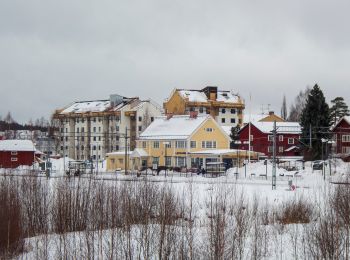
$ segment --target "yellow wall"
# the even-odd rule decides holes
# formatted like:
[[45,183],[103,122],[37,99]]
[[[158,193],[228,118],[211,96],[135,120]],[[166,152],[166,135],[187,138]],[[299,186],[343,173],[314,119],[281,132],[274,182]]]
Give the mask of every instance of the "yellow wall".
[[166,114],[173,113],[171,114],[180,115],[185,114],[185,100],[181,97],[180,93],[176,90],[167,102],[164,102],[164,107]]
[[[204,150],[208,150],[208,148],[202,148],[202,141],[216,141],[216,148],[212,149],[229,149],[230,142],[230,138],[220,129],[216,122],[212,118],[208,118],[206,122],[195,131],[190,138],[186,140],[187,148],[176,148],[176,140],[159,140],[159,148],[154,148],[153,143],[157,140],[142,140],[142,139],[137,142],[137,147],[145,150],[149,154],[148,165],[150,166],[152,165],[153,157],[159,157],[159,166],[165,166],[165,156],[176,157],[186,157],[186,152],[191,152]],[[190,148],[190,141],[196,141],[196,148]],[[171,148],[165,148],[164,142],[171,142]],[[205,128],[211,128],[214,130],[211,132],[207,132]],[[172,166],[176,165],[175,164],[175,160],[176,159],[172,158]],[[146,142],[146,147],[147,148],[143,147],[143,142]]]
[[[107,171],[114,171],[119,168],[123,170],[125,169],[125,163],[124,158],[125,160],[125,154],[119,154],[115,155],[111,154],[110,155],[106,155],[106,164]],[[128,168],[130,168],[130,154],[128,154],[128,164]]]

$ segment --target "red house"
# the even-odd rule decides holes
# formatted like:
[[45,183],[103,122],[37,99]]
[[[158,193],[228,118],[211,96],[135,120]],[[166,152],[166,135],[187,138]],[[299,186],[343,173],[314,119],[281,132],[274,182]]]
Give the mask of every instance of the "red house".
[[0,168],[16,168],[19,166],[26,165],[31,166],[35,159],[35,154],[36,150],[34,145],[32,141],[28,140],[2,140],[0,143]]
[[[240,149],[249,150],[249,125],[251,125],[250,129],[251,137],[251,145],[250,149],[253,151],[263,153],[268,157],[272,157],[273,151],[273,137],[272,133],[273,129],[273,122],[251,122],[246,125],[240,130],[239,135],[240,145]],[[299,143],[299,137],[301,133],[301,128],[299,123],[295,122],[276,122],[277,129],[276,146],[276,155],[279,157],[287,157],[300,156],[300,152],[298,147]]]
[[333,137],[335,141],[334,152],[342,156],[349,156],[350,154],[350,117],[344,117],[340,119],[336,125],[332,127],[332,129]]

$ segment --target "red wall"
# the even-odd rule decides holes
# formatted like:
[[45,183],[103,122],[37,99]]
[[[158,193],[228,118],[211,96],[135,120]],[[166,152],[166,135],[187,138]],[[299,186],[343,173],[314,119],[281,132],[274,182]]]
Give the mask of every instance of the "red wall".
[[347,120],[343,120],[333,129],[333,133],[337,134],[336,135],[336,149],[335,153],[341,154],[342,152],[342,148],[345,147],[350,147],[350,143],[348,142],[342,142],[342,136],[343,134],[348,135],[350,134],[350,125],[345,121]]
[[[18,150],[17,155],[11,155],[11,151],[0,151],[0,168],[17,168],[18,166],[25,165],[31,166],[33,164],[34,156],[34,152],[32,151],[19,151]],[[11,161],[11,158],[17,158],[17,161]]]
[[[268,141],[268,134],[262,132],[252,124],[251,127],[251,135],[253,135],[253,140],[250,142],[253,147],[253,151],[263,153],[270,158],[272,155],[272,151],[270,154],[268,151],[268,147],[273,145],[273,141]],[[279,147],[283,147],[283,151],[293,146],[298,145],[298,141],[294,139],[294,144],[288,144],[288,138],[292,138],[299,139],[299,134],[292,134],[279,134],[283,136],[283,141],[279,141],[279,135],[277,136],[276,145],[277,149],[276,154],[278,156],[296,156],[300,154],[293,151],[279,153]],[[239,134],[239,138],[241,142],[240,149],[247,150],[249,149],[249,145],[243,143],[249,141],[249,127],[248,125],[242,129]]]

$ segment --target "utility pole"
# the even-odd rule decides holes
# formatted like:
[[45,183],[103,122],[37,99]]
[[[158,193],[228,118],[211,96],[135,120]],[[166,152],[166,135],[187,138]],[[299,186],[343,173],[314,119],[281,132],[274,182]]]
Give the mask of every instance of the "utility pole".
[[277,135],[276,121],[274,121],[273,126],[273,158],[272,176],[272,190],[276,190],[276,133]]
[[127,162],[128,157],[127,154],[127,141],[128,137],[127,130],[127,126],[125,129],[125,175],[127,175],[127,165],[128,167]]

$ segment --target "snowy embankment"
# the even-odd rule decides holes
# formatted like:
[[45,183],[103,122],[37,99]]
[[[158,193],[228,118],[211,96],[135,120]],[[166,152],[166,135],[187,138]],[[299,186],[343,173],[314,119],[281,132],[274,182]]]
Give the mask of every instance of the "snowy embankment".
[[[262,163],[253,163],[244,168],[234,169],[230,169],[225,177],[211,178],[195,175],[179,176],[179,173],[168,172],[166,177],[162,171],[159,176],[148,175],[139,177],[117,173],[101,173],[69,179],[58,173],[49,179],[40,178],[40,183],[49,189],[48,211],[44,218],[50,232],[26,239],[25,252],[17,258],[36,259],[78,258],[159,259],[169,257],[178,259],[184,256],[195,259],[281,259],[322,257],[321,238],[317,235],[322,232],[322,221],[330,217],[328,207],[337,208],[335,204],[330,205],[329,199],[335,186],[329,182],[336,180],[345,180],[349,167],[346,163],[335,161],[331,169],[325,168],[326,175],[324,179],[321,171],[312,171],[311,164],[307,163],[304,170],[300,164],[295,171],[288,171],[282,168],[277,168],[277,181],[276,190],[272,190],[271,182],[272,170],[270,162],[267,167]],[[340,236],[344,239],[346,232],[339,228],[336,234],[326,230],[329,237]],[[297,187],[290,191],[289,180]],[[70,223],[60,223],[65,219],[72,219]],[[58,161],[56,167],[63,166],[62,162]],[[341,245],[335,245],[338,251]],[[75,220],[81,224],[76,225]]]

